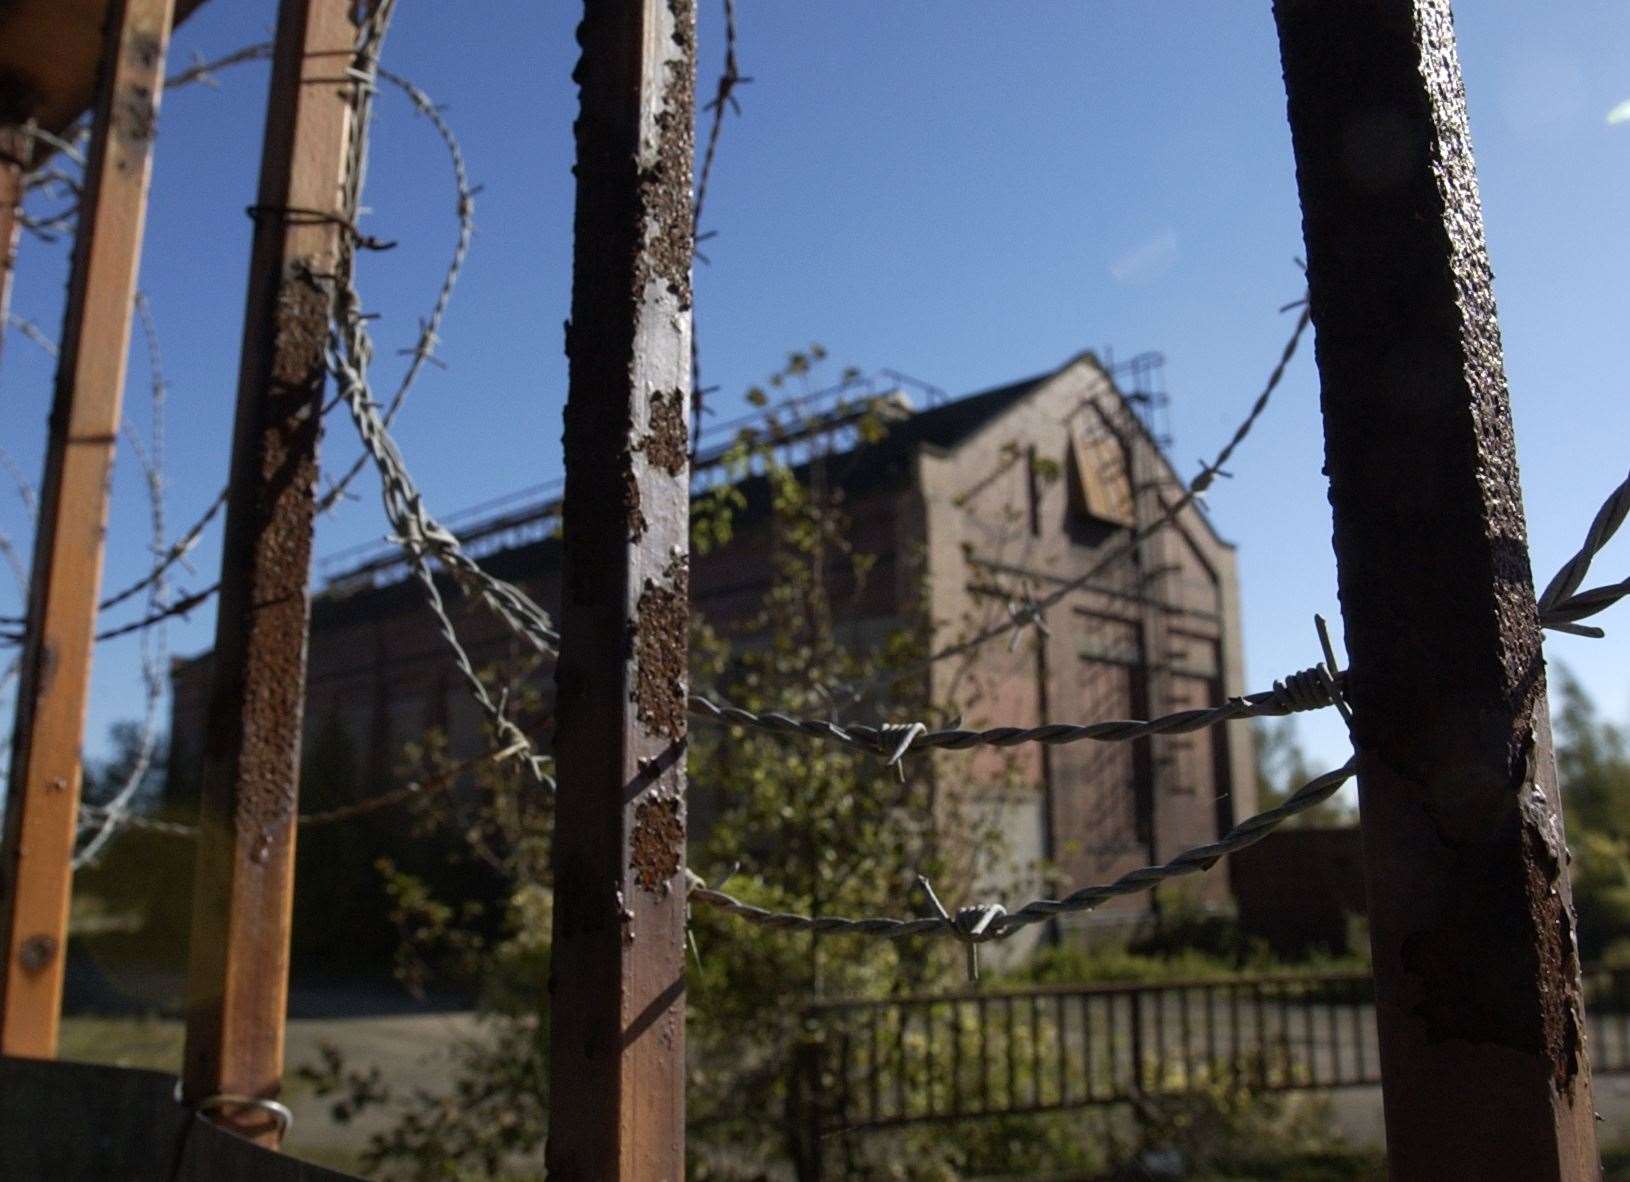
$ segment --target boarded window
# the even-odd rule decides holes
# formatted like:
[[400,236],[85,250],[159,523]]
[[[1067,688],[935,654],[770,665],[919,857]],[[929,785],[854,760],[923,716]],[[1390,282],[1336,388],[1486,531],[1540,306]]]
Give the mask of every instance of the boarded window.
[[1135,525],[1135,510],[1131,482],[1123,449],[1115,438],[1107,434],[1084,435],[1072,431],[1069,457],[1071,470],[1070,491],[1073,511],[1106,524],[1130,528]]

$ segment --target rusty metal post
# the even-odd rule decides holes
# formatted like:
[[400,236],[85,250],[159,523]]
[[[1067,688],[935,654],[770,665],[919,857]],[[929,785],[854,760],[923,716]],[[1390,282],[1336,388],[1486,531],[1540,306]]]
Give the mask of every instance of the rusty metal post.
[[[309,601],[308,586],[321,404],[339,230],[334,220],[344,213],[343,178],[352,120],[350,67],[357,42],[351,0],[283,0],[279,10],[253,238],[224,536],[220,597],[201,784],[200,834],[191,936],[183,1090],[190,1104],[224,1094],[269,1099],[278,1094],[282,1071]],[[254,1107],[210,1106],[215,1120],[263,1144],[276,1145],[278,1126]]]
[[1350,679],[1392,1179],[1586,1180],[1599,1177],[1580,981],[1538,628],[1501,346],[1449,4],[1444,0],[1275,0],[1303,216]]
[[688,596],[688,439],[695,15],[693,0],[587,0],[580,35],[573,304],[566,340],[570,377],[565,426],[561,649],[557,671],[555,897],[552,969],[549,1177],[563,1180],[678,1180],[684,1173],[685,766]]
[[6,957],[0,973],[0,1054],[39,1057],[55,1055],[82,770],[80,754],[102,562],[108,479],[119,421],[157,113],[172,14],[171,0],[116,0],[108,6],[102,66],[72,264],[41,493],[0,862],[0,942]]

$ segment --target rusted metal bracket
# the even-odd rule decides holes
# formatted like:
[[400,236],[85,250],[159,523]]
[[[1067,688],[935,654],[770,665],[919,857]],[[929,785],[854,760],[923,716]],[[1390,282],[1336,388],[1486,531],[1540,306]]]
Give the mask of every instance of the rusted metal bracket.
[[[258,196],[259,207],[316,211],[328,216],[260,217],[255,221],[223,545],[221,588],[201,785],[200,834],[191,935],[183,1098],[196,1106],[225,1094],[271,1100],[278,1094],[282,1072],[309,602],[308,579],[314,512],[320,413],[333,294],[330,284],[345,216],[342,184],[352,126],[351,87],[345,76],[357,43],[352,0],[283,0],[279,9]],[[211,1119],[263,1144],[276,1145],[282,1129],[261,1105],[209,1105]]]
[[688,592],[688,474],[695,15],[692,0],[589,0],[581,27],[573,305],[566,338],[571,380],[565,415],[562,640],[558,668],[554,942],[552,952],[550,1178],[676,1180],[684,1175],[685,766]]
[[1448,0],[1275,0],[1303,213],[1341,596],[1351,666],[1345,685],[1357,750],[1391,1178],[1571,1180],[1599,1177],[1574,926],[1546,709],[1544,673],[1501,345]]
[[0,1054],[37,1057],[55,1056],[82,770],[80,755],[104,547],[108,478],[119,424],[157,114],[172,13],[171,0],[117,0],[108,10],[101,88],[98,92],[75,243],[41,492],[0,864],[0,944],[6,957],[0,972]]

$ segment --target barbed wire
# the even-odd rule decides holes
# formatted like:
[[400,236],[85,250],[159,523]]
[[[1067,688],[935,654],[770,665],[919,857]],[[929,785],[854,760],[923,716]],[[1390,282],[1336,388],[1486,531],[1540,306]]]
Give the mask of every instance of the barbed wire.
[[[389,82],[404,94],[417,112],[429,121],[442,141],[448,153],[457,196],[456,209],[458,228],[456,243],[435,302],[428,316],[422,320],[416,345],[408,351],[410,361],[382,415],[383,427],[390,428],[427,361],[442,364],[434,357],[439,331],[469,251],[474,231],[474,200],[477,190],[470,182],[461,145],[441,110],[421,88],[403,76],[376,66],[376,75]],[[326,512],[334,506],[367,463],[369,458],[366,452],[356,458],[350,467],[318,501],[317,512]],[[324,413],[342,400],[337,396]]]
[[[507,715],[507,688],[494,696],[464,650],[429,563],[433,557],[464,593],[484,605],[541,653],[556,653],[559,638],[546,613],[520,589],[493,576],[465,554],[456,536],[432,518],[370,391],[368,373],[374,349],[356,282],[356,239],[342,233],[336,270],[334,323],[329,349],[329,368],[338,383],[338,399],[347,407],[366,453],[379,473],[384,510],[424,595],[456,669],[491,727],[499,749],[522,761],[539,784],[553,784],[545,769],[549,761]],[[380,0],[362,26],[352,75],[357,81],[354,116],[344,179],[346,216],[355,223],[365,179],[371,109],[382,41],[394,11],[394,0]],[[469,195],[460,184],[460,222],[469,216]],[[445,300],[451,288],[444,284],[442,295]]]
[[[220,585],[218,581],[196,592],[187,594],[164,605],[129,623],[100,630],[94,635],[94,640],[99,643],[117,639],[146,630],[177,617],[184,617],[217,593]],[[24,630],[13,628],[0,631],[0,642],[14,644],[22,642],[26,634]]]
[[212,88],[219,86],[214,72],[239,64],[270,59],[273,52],[273,43],[269,41],[247,45],[214,59],[205,59],[195,51],[192,64],[167,78],[163,84],[167,93],[195,83],[201,83]]
[[[31,161],[32,166],[24,187],[25,195],[56,189],[66,192],[70,200],[63,208],[43,215],[18,209],[18,225],[42,241],[55,243],[77,221],[83,190],[82,181],[64,169],[43,167],[44,158]],[[207,60],[195,52],[193,64],[165,79],[163,89],[166,94],[197,83],[217,87],[216,71],[247,62],[270,59],[272,52],[271,41],[248,45],[217,58]],[[32,121],[10,130],[54,152],[60,153],[82,171],[87,163],[82,146],[90,134],[90,119],[85,117],[77,120],[60,134],[51,132]]]
[[1581,548],[1564,563],[1539,596],[1538,605],[1542,627],[1597,639],[1605,637],[1603,629],[1577,624],[1580,620],[1600,612],[1630,594],[1630,580],[1578,592],[1595,557],[1614,536],[1630,512],[1630,475],[1608,495],[1592,520]]
[[1247,413],[1223,447],[1158,518],[1133,532],[1128,538],[1099,557],[1085,572],[1071,577],[1040,597],[1028,598],[1022,610],[1008,612],[1008,618],[938,650],[905,669],[877,674],[858,685],[834,691],[832,696],[855,704],[879,689],[924,674],[940,662],[968,654],[1001,637],[1040,620],[1044,612],[1091,583],[1110,566],[1131,557],[1141,543],[1172,524],[1179,515],[1207,491],[1218,476],[1226,476],[1227,463],[1261,417],[1282,380],[1310,322],[1310,309],[1305,298],[1283,306],[1282,311],[1300,308],[1296,323],[1263,387]]
[[[486,752],[463,760],[429,778],[416,780],[360,800],[328,809],[299,814],[296,821],[303,828],[318,828],[349,821],[358,817],[417,800],[426,800],[455,787],[464,775],[487,763],[501,763],[517,756],[519,750],[504,749]],[[184,838],[195,838],[199,831],[198,825],[127,813],[122,822],[129,827]],[[107,815],[107,806],[86,804],[81,806],[81,815],[93,819]]]
[[[158,748],[169,650],[166,627],[141,629],[139,663],[144,699],[143,715],[133,761],[122,782],[102,810],[102,820],[87,827],[94,830],[72,856],[71,866],[76,871],[94,864],[128,818],[130,803],[140,790],[152,766]],[[147,296],[138,291],[134,306],[148,361],[150,397],[150,444],[144,445],[127,420],[122,429],[141,470],[148,495],[154,569],[147,582],[149,611],[162,610],[167,592],[163,548],[168,532],[165,509],[166,414],[168,391],[157,328]]]
[[21,597],[26,600],[29,593],[29,577],[27,568],[23,562],[15,544],[7,533],[0,532],[0,553],[11,572]]
[[[194,548],[202,534],[225,505],[227,490],[223,487],[204,512],[186,531],[159,553],[159,561],[140,578],[98,602],[98,613],[109,610],[144,592]],[[149,627],[190,610],[214,593],[218,583],[188,601],[185,607],[177,611],[153,611],[141,620],[97,636],[100,641]],[[37,511],[38,498],[32,484],[6,451],[0,447],[0,463],[17,486],[20,496],[31,513]],[[57,343],[33,322],[8,312],[8,323],[52,357],[58,357]],[[134,298],[138,316],[144,318],[144,329],[150,344],[156,346],[157,339],[143,292],[138,291]],[[18,626],[26,623],[25,617],[0,615],[0,625]],[[0,633],[0,641],[21,640],[21,633]],[[125,436],[138,449],[140,442],[126,430]]]
[[[714,97],[704,108],[712,117],[696,188],[693,212],[693,256],[705,263],[709,260],[699,250],[700,243],[712,235],[702,233],[701,222],[726,114],[731,111],[741,114],[740,102],[735,95],[736,88],[753,80],[740,73],[737,55],[738,38],[734,0],[723,0],[725,31],[724,61],[717,83]],[[707,390],[702,383],[700,344],[693,306],[690,342],[692,379],[691,405],[692,419],[691,459],[693,466],[700,451]]]
[[53,359],[57,358],[59,351],[56,342],[34,321],[8,310],[6,318],[7,327],[15,329]]
[[1033,742],[1059,746],[1083,741],[1122,742],[1162,735],[1191,733],[1235,720],[1282,716],[1336,705],[1339,682],[1320,664],[1274,682],[1271,690],[1231,698],[1217,706],[1179,711],[1149,720],[1106,720],[1083,724],[1043,723],[1028,727],[1001,726],[979,730],[956,728],[930,730],[921,724],[871,726],[839,723],[825,719],[800,719],[776,712],[757,713],[694,694],[689,697],[690,714],[727,725],[742,726],[780,735],[817,738],[886,757],[891,766],[909,752],[932,749],[963,750],[983,746],[1005,748]]
[[[172,566],[181,561],[194,548],[203,532],[225,506],[227,491],[224,487],[199,518],[181,535],[158,555],[159,560],[148,574],[122,589],[105,597],[98,605],[98,611],[106,611],[139,594],[165,575]],[[201,592],[188,609],[214,593],[219,585],[215,584]]]
[[930,917],[851,917],[807,915],[763,908],[706,885],[692,872],[687,871],[687,901],[719,909],[748,923],[773,930],[862,935],[892,939],[915,935],[947,935],[970,944],[1006,939],[1023,928],[1059,915],[1089,910],[1112,898],[1149,890],[1166,881],[1207,870],[1223,857],[1255,843],[1287,820],[1327,800],[1356,774],[1356,759],[1307,782],[1281,804],[1244,820],[1216,841],[1184,850],[1166,863],[1139,868],[1106,883],[1082,886],[1060,899],[1036,899],[1011,912],[996,902],[960,908],[953,916],[943,913]]
[[33,119],[10,128],[11,132],[61,153],[72,162],[82,168],[86,166],[86,158],[80,144],[89,134],[88,123],[81,123],[69,128],[65,134],[59,135],[40,126]]

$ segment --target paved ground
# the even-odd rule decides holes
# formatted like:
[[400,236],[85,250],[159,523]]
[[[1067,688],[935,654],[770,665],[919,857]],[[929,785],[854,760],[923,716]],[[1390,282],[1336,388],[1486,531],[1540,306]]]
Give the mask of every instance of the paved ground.
[[[369,1135],[387,1125],[390,1114],[376,1110],[349,1124],[336,1124],[328,1114],[329,1102],[313,1096],[309,1086],[292,1077],[293,1067],[319,1063],[322,1044],[333,1043],[358,1068],[378,1066],[388,1083],[434,1090],[447,1078],[450,1054],[461,1040],[479,1036],[475,1015],[462,1009],[414,1010],[398,996],[387,1004],[352,990],[329,994],[320,989],[305,991],[295,1012],[322,1016],[293,1017],[288,1026],[287,1058],[292,1075],[284,1097],[297,1117],[287,1148],[297,1156],[355,1170]],[[71,1016],[64,1020],[62,1055],[67,1058],[176,1071],[180,1065],[182,1031],[179,1019],[161,1018]],[[1379,1146],[1385,1138],[1380,1089],[1373,1086],[1339,1088],[1329,1092],[1334,1119],[1348,1142],[1356,1146]],[[1370,1015],[1339,1006],[1319,1009],[1316,1021],[1305,1025],[1298,1016],[1282,1029],[1284,1036],[1306,1034],[1322,1071],[1335,1065],[1323,1031],[1358,1032],[1368,1042],[1374,1039]],[[1598,1075],[1595,1091],[1603,1144],[1630,1142],[1630,1075]],[[1198,1059],[1206,1038],[1204,1021],[1198,1009],[1190,1013],[1190,1042]],[[1183,1026],[1180,1008],[1165,1013],[1167,1035],[1177,1036]],[[1086,1031],[1065,1019],[1067,1042],[1075,1043]],[[1182,1045],[1180,1035],[1167,1042],[1169,1054]],[[1104,1053],[1099,1060],[1114,1062],[1125,1054]],[[1230,1031],[1218,1035],[1224,1046],[1231,1042]],[[1248,1030],[1254,1019],[1248,1010],[1243,1024]]]
[[[291,1068],[320,1062],[320,1048],[325,1042],[335,1045],[358,1067],[378,1066],[386,1080],[401,1086],[423,1086],[434,1090],[445,1077],[449,1051],[460,1040],[476,1035],[475,1016],[465,1011],[354,1017],[294,1018],[288,1024],[286,1060]],[[182,1029],[180,1020],[82,1017],[63,1020],[62,1057],[178,1072],[181,1058]],[[283,1098],[295,1114],[295,1123],[286,1147],[295,1156],[353,1170],[370,1134],[388,1125],[389,1115],[375,1110],[348,1124],[337,1124],[328,1115],[329,1102],[314,1096],[309,1086],[291,1076]]]

